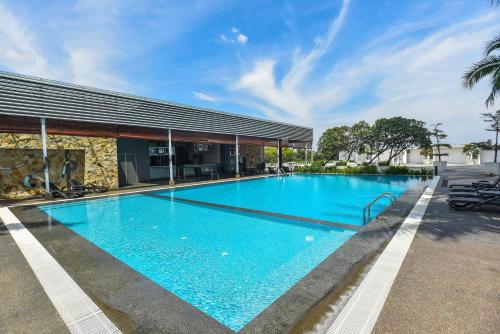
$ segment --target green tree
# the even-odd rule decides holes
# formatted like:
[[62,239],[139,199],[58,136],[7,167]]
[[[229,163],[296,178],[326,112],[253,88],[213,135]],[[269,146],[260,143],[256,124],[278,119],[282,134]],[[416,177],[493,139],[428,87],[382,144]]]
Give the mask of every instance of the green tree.
[[469,69],[463,76],[463,85],[467,88],[473,88],[482,78],[490,77],[491,86],[491,90],[490,94],[486,100],[485,103],[487,107],[494,105],[496,95],[500,92],[500,56],[498,52],[500,49],[500,34],[499,34],[487,43],[484,53],[483,59],[472,65]]
[[432,159],[433,157],[433,150],[432,146],[427,146],[429,147],[425,147],[421,149],[420,150],[420,155],[428,159]]
[[377,119],[368,138],[369,151],[374,152],[369,162],[371,163],[382,154],[388,151],[389,155],[387,161],[388,163],[396,156],[400,154],[404,151],[416,147],[427,147],[431,145],[428,135],[428,131],[425,127],[425,123],[414,119],[409,119],[401,117],[399,117]]
[[362,153],[370,135],[371,129],[370,125],[364,121],[359,121],[350,127],[347,133],[347,140],[346,144],[347,150],[346,149],[347,157],[346,161],[349,161],[354,153]]
[[433,128],[429,133],[429,135],[434,138],[435,142],[435,143],[431,146],[436,148],[437,149],[437,153],[433,155],[438,156],[438,160],[441,161],[441,157],[443,156],[447,156],[450,154],[446,153],[441,153],[441,149],[442,147],[446,147],[451,149],[451,145],[446,143],[444,143],[440,140],[447,138],[447,134],[445,134],[443,130],[439,129],[439,126],[443,125],[442,124],[442,123],[437,123],[433,125],[432,124]]
[[[283,162],[303,161],[303,158],[304,154],[299,152],[300,151],[292,148],[284,147],[282,149],[282,156]],[[277,161],[277,148],[275,147],[265,147],[264,150],[264,158],[266,163],[276,163]]]
[[349,131],[349,126],[342,126],[340,127],[336,127],[325,130],[321,136],[318,143],[318,152],[322,159],[329,161],[337,159],[339,153],[348,149],[347,144],[347,135]]
[[495,152],[494,159],[495,164],[497,162],[498,144],[498,137],[500,129],[500,109],[493,113],[483,113],[482,116],[484,117],[484,121],[488,123],[489,125],[486,129],[487,131],[491,131],[495,132],[495,144],[494,148]]
[[463,153],[464,153],[468,156],[473,159],[477,159],[479,157],[480,151],[479,147],[476,144],[472,143],[470,144],[468,144],[464,145],[463,149]]
[[276,163],[277,161],[277,148],[275,147],[270,147],[266,146],[264,149],[264,158],[266,163]]

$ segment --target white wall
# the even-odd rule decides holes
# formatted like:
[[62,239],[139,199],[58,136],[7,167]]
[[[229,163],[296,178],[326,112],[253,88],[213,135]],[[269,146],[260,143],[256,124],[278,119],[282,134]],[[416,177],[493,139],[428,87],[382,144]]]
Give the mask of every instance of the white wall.
[[[444,148],[441,149],[441,153],[447,153],[450,155],[441,157],[441,161],[446,161],[450,164],[466,164],[468,161],[466,154],[462,152],[463,148],[462,146],[457,146],[459,147],[452,147],[452,149]],[[434,160],[437,161],[439,157],[434,157]],[[435,153],[438,151],[434,149]]]
[[[446,161],[450,164],[472,164],[472,162],[463,151],[463,145],[456,145],[458,146],[453,146],[451,150],[447,148],[442,148],[441,153],[449,153],[449,156],[440,157],[442,161]],[[425,164],[426,162],[424,157],[420,155],[420,149],[411,149],[408,153],[404,153],[396,159],[395,163],[421,164]],[[494,150],[481,150],[479,161],[480,163],[493,162],[494,160]],[[366,154],[355,154],[350,158],[360,164],[368,160]],[[387,160],[389,153],[388,151],[379,157],[375,162]],[[340,155],[341,160],[345,159],[346,154],[342,152]],[[499,163],[500,161],[500,149],[498,155]],[[438,161],[437,156],[432,160]],[[436,154],[438,150],[434,149],[434,153]],[[476,159],[475,163],[477,163]]]
[[[480,159],[481,163],[490,162],[494,162],[494,157],[495,151],[493,150],[481,150],[480,157]],[[500,151],[499,149],[498,155],[498,159],[500,162]]]
[[420,154],[420,149],[412,149],[407,155],[407,163],[414,164],[424,164],[425,157]]

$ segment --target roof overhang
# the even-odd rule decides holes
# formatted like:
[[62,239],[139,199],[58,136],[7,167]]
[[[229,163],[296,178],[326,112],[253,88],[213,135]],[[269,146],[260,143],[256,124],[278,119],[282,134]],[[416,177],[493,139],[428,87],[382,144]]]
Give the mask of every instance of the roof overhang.
[[283,139],[289,142],[291,146],[302,146],[306,144],[311,145],[313,138],[313,128],[294,125],[251,117],[162,101],[103,90],[4,72],[0,72],[0,115],[34,118],[44,117],[50,120],[113,126],[133,127],[149,129],[170,129],[174,130],[209,134],[232,135],[270,140]]

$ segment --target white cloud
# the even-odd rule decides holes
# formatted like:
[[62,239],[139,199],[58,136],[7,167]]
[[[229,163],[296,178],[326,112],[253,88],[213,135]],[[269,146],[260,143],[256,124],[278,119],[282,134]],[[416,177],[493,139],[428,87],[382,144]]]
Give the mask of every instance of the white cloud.
[[234,88],[252,95],[263,103],[267,104],[271,107],[280,109],[283,112],[301,121],[303,120],[312,121],[312,114],[316,105],[314,96],[317,93],[309,93],[304,85],[304,81],[314,68],[317,62],[328,50],[331,46],[338,32],[344,23],[348,8],[351,0],[344,0],[339,14],[332,22],[325,37],[319,36],[315,37],[315,47],[305,54],[301,54],[299,49],[295,49],[292,66],[280,83],[276,80],[274,71],[275,71],[276,60],[272,59],[266,59],[257,61],[249,72],[244,73],[235,84]]
[[[296,49],[293,54],[292,65],[280,81],[274,73],[279,59],[267,58],[256,60],[251,69],[240,76],[230,88],[243,93],[246,98],[253,98],[267,116],[277,120],[287,119],[295,123],[314,126],[316,140],[325,128],[342,124],[351,124],[359,120],[373,121],[378,118],[398,115],[420,119],[429,123],[443,122],[451,143],[462,143],[485,139],[489,134],[483,131],[483,126],[479,113],[484,111],[484,100],[487,95],[487,82],[482,83],[472,91],[461,88],[461,75],[472,62],[480,59],[484,44],[500,27],[499,14],[491,13],[455,23],[418,40],[403,39],[391,29],[386,36],[380,36],[379,43],[363,49],[363,53],[351,55],[342,61],[332,65],[329,71],[318,77],[323,68],[318,68],[318,61],[329,51],[337,33],[344,23],[350,1],[344,1],[343,7],[326,34],[315,38],[315,47],[304,55]],[[405,27],[411,31],[413,27]]]
[[[74,5],[74,9],[77,13],[75,17],[67,18],[54,17],[50,23],[56,31],[50,36],[35,33],[36,26],[30,27],[28,20],[15,15],[6,5],[0,5],[0,64],[11,71],[30,75],[111,89],[124,89],[126,85],[110,68],[116,58],[114,35],[112,31],[113,17],[116,11],[107,6],[105,15],[102,6],[100,11],[94,6],[84,6],[88,1],[79,1]],[[57,45],[57,48],[50,49],[48,45]]]
[[47,61],[37,48],[36,43],[36,36],[24,25],[15,16],[8,8],[0,3],[0,63],[14,71],[26,74],[33,74],[48,77],[53,77],[48,69]]
[[238,43],[242,45],[245,45],[249,39],[247,35],[243,34],[239,29],[233,26],[230,29],[231,36],[228,36],[224,33],[219,35],[219,41],[223,42],[224,43]]
[[[400,49],[388,47],[376,50],[359,59],[346,62],[330,74],[329,86],[338,91],[341,87],[345,88],[342,98],[332,105],[331,113],[322,117],[331,119],[331,123],[351,123],[360,119],[372,121],[381,117],[402,116],[420,119],[429,123],[441,122],[449,135],[449,141],[453,143],[463,143],[482,140],[489,135],[483,131],[483,125],[479,114],[484,111],[484,100],[487,95],[487,80],[471,91],[461,87],[461,75],[473,61],[480,59],[485,41],[500,28],[497,15],[487,15],[457,23],[447,28],[436,32],[416,43]],[[365,108],[358,108],[354,114],[336,114],[335,109],[343,102],[348,102],[369,90],[373,91],[374,104]]]
[[248,41],[248,37],[245,35],[241,33],[240,32],[237,36],[237,40],[239,43],[244,45]]
[[66,49],[69,56],[69,70],[73,83],[98,87],[102,87],[108,89],[122,90],[126,86],[125,82],[107,68],[110,57],[101,50],[91,49],[93,48],[78,47]]
[[216,96],[201,92],[197,91],[194,91],[192,92],[195,97],[201,100],[212,102],[215,102],[219,100],[220,99]]

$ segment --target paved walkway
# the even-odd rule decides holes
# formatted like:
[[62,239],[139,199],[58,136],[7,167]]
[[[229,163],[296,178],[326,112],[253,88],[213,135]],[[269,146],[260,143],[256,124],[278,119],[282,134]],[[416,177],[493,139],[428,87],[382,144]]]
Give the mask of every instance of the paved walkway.
[[31,268],[25,260],[23,255],[0,219],[0,333],[38,333],[42,334],[59,333],[69,333],[65,324],[62,320],[38,281]]
[[[476,211],[460,212],[448,207],[446,200],[447,188],[438,188],[423,220],[373,331],[375,333],[500,333],[500,210]],[[450,184],[470,181],[471,174],[477,173],[476,177],[484,175],[480,169],[465,168],[447,171]]]

